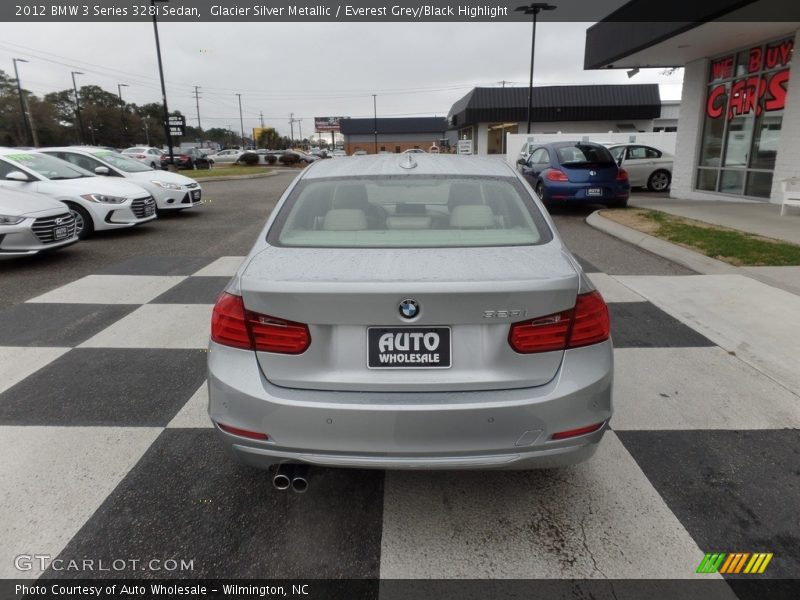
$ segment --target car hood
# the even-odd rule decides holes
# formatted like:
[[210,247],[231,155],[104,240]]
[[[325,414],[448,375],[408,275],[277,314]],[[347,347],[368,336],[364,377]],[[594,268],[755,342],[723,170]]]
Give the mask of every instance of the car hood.
[[83,177],[83,178],[60,180],[44,180],[39,183],[39,189],[44,192],[51,193],[56,195],[67,194],[81,195],[85,194],[96,193],[119,196],[130,198],[138,198],[151,195],[145,189],[133,183],[116,179],[111,179],[104,177]]
[[66,212],[66,207],[63,203],[40,194],[27,193],[8,190],[2,190],[0,193],[0,214],[8,216],[17,216],[32,215],[41,212],[47,212],[55,210]]
[[197,183],[195,180],[180,174],[167,171],[161,171],[156,170],[152,171],[128,173],[127,176],[133,182],[144,182],[149,183],[153,181],[158,181],[185,186]]

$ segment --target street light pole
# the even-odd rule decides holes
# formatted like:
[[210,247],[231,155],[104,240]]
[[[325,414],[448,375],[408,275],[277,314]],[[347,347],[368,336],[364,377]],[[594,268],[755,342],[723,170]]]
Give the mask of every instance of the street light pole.
[[78,91],[75,78],[76,75],[85,75],[81,72],[72,71],[71,73],[75,97],[75,112],[77,124],[78,132],[78,143],[82,145],[83,143],[83,125],[80,110],[79,98]]
[[530,134],[532,121],[532,93],[534,65],[535,47],[536,27],[538,14],[542,11],[551,11],[556,9],[556,6],[545,3],[533,3],[529,5],[516,8],[516,11],[520,11],[527,15],[532,15],[532,36],[531,51],[530,72],[527,109],[527,133]]
[[[157,11],[153,10],[152,19],[153,23],[158,65],[162,95],[163,109],[164,129],[167,141],[169,153],[169,167],[174,169],[174,157],[172,137],[169,125],[169,112],[167,102],[167,98],[163,68],[157,22]],[[170,0],[150,0],[151,9],[157,3],[167,2]]]
[[128,84],[124,84],[118,83],[118,95],[120,103],[121,122],[123,130],[123,145],[127,146],[128,144],[127,126],[125,114],[125,105],[122,96],[121,91],[121,87],[129,87]]
[[378,134],[377,119],[376,94],[372,94],[373,99],[374,117],[373,121],[374,129],[374,153],[377,154],[378,152]]
[[234,94],[238,97],[240,120],[241,144],[242,150],[246,149],[245,148],[245,140],[243,122],[242,110],[241,93]]
[[17,62],[28,63],[29,61],[22,59],[14,58],[13,61],[15,78],[17,85],[20,103],[21,113],[23,118],[27,136],[26,141],[30,140],[35,146],[39,145],[34,142],[33,130],[29,119],[28,111],[26,109],[26,104],[18,72]]

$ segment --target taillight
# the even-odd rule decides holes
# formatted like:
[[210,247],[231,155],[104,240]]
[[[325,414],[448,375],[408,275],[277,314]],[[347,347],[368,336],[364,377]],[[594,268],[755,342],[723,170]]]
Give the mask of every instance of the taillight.
[[211,338],[214,342],[231,347],[260,351],[288,354],[300,354],[309,347],[311,339],[307,325],[284,320],[246,310],[241,297],[226,292],[220,296],[213,310],[211,328]]
[[138,154],[134,155],[134,158],[139,159],[145,159],[146,157],[146,155],[142,154]]
[[563,171],[556,169],[552,169],[547,171],[546,175],[546,179],[553,181],[569,181],[568,177]]
[[610,334],[610,322],[606,304],[597,291],[577,295],[575,308],[539,318],[513,324],[509,332],[509,344],[517,353],[537,353],[577,348],[607,340]]
[[628,181],[629,177],[627,172],[624,168],[619,168],[618,171],[616,178],[617,181]]

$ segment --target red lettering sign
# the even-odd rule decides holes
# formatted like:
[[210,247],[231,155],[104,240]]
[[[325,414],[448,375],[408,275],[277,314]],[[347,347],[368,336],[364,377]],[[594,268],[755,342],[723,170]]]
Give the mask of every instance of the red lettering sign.
[[768,86],[770,97],[764,102],[765,110],[770,111],[780,110],[784,109],[787,92],[787,85],[789,78],[789,69],[785,69],[772,75],[769,81]]
[[711,77],[712,81],[732,77],[733,73],[733,66],[734,60],[733,56],[731,56],[712,62],[711,67]]
[[786,40],[772,46],[767,47],[766,53],[765,68],[770,69],[775,67],[788,65],[791,57],[793,46],[793,40]]
[[734,81],[730,89],[730,101],[727,102],[726,84],[721,84],[714,87],[709,91],[706,107],[706,113],[709,118],[715,119],[720,117],[725,110],[726,102],[728,106],[727,118],[730,120],[737,116],[746,115],[754,111],[756,116],[760,116],[763,111],[775,111],[784,109],[787,93],[787,86],[790,70],[786,69],[777,72],[760,76],[754,76]]
[[722,84],[715,87],[709,92],[706,109],[708,117],[714,119],[719,118],[722,114],[724,110],[726,101],[726,84]]
[[762,51],[761,47],[756,47],[751,49],[749,55],[748,70],[749,74],[761,70],[762,58]]

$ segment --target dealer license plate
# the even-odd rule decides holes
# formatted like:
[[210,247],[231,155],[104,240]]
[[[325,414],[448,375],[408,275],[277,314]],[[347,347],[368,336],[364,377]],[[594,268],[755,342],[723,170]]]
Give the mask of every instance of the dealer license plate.
[[587,196],[602,196],[603,192],[602,188],[588,188],[587,191]]
[[55,227],[53,234],[54,240],[57,240],[65,238],[68,236],[68,228],[65,226]]
[[449,327],[420,327],[390,328],[368,327],[368,368],[376,369],[387,368],[451,368],[451,331]]

